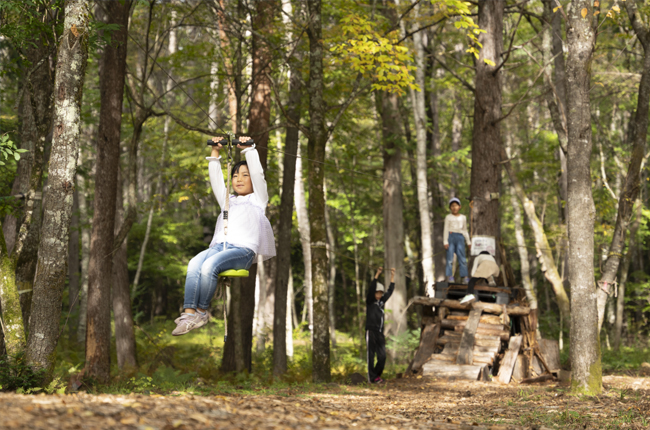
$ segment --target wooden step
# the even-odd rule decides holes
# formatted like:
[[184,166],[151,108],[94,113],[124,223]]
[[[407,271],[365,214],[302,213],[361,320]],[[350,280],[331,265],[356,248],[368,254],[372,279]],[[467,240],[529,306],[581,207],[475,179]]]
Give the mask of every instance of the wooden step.
[[488,381],[488,366],[484,364],[476,365],[458,365],[434,358],[423,365],[423,375],[442,378],[457,379],[475,380]]
[[[473,349],[474,353],[485,354],[492,354],[496,355],[500,349],[500,345],[490,345],[484,346],[475,344]],[[450,342],[445,344],[443,351],[447,351],[457,353],[459,349],[460,343],[458,342],[454,342],[452,343]]]
[[[478,334],[497,336],[503,341],[507,342],[510,338],[510,332],[505,330],[497,330],[479,327],[476,332]],[[461,333],[463,332],[464,326],[454,326],[454,331]]]
[[[475,345],[487,347],[493,347],[499,350],[501,345],[501,341],[499,337],[495,336],[476,334],[475,337]],[[460,343],[461,336],[461,332],[457,332],[447,331],[444,335],[437,340],[438,345],[445,345],[448,343]]]
[[[474,355],[472,365],[492,365],[494,362],[494,357],[490,356]],[[456,363],[457,357],[456,355],[449,355],[444,353],[439,354],[435,354],[434,356],[436,360],[445,361],[454,364]]]
[[[442,328],[451,329],[455,330],[459,327],[464,328],[468,319],[460,320],[444,318],[441,323]],[[502,331],[506,328],[499,320],[496,324],[479,322],[478,328],[481,328],[487,330],[498,331]]]
[[[482,315],[480,318],[480,323],[487,324],[503,326],[503,322],[501,316],[491,315]],[[445,319],[449,320],[462,321],[467,321],[469,317],[468,315],[450,315]]]
[[[481,351],[481,347],[475,347],[473,351],[473,359],[471,364],[480,364],[478,363],[488,364],[492,365],[498,351]],[[457,359],[459,347],[459,344],[447,344],[441,354],[437,354],[433,356],[435,358],[456,363],[457,363]]]

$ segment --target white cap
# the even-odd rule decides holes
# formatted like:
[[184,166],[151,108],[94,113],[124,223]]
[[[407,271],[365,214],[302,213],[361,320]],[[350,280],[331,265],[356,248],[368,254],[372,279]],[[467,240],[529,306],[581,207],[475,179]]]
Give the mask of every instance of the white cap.
[[452,203],[456,203],[460,206],[462,206],[461,203],[460,199],[456,198],[458,197],[454,197],[449,200],[448,205],[449,207]]
[[377,281],[376,292],[384,292],[385,290],[384,285],[378,282]]

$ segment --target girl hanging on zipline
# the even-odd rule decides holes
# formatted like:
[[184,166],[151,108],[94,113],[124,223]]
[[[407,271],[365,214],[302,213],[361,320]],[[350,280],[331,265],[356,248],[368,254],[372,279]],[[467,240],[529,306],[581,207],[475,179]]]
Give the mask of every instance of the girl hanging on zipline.
[[[175,320],[177,327],[173,330],[172,335],[179,336],[207,324],[210,317],[208,309],[216,290],[219,273],[231,269],[249,269],[258,254],[263,260],[270,259],[276,255],[275,242],[272,228],[264,213],[268,202],[268,192],[263,170],[255,145],[247,146],[240,144],[236,145],[247,160],[235,163],[230,173],[235,194],[229,195],[224,180],[219,153],[223,146],[219,142],[226,142],[214,137],[211,156],[206,158],[209,162],[209,176],[212,189],[222,211],[217,222],[214,236],[209,248],[193,258],[188,265],[185,287],[184,310],[180,317]],[[241,136],[238,141],[245,144],[252,139]],[[230,147],[227,156],[230,161]]]

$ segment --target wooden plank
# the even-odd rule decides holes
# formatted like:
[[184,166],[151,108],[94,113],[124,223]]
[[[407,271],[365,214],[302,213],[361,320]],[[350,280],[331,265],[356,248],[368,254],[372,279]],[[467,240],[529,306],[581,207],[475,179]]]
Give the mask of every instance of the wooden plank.
[[434,358],[422,366],[424,376],[431,376],[445,378],[476,380],[483,380],[484,376],[483,368],[487,365],[461,365],[453,364],[440,360]]
[[[509,331],[503,330],[499,330],[487,329],[479,327],[477,330],[478,334],[494,336],[498,336],[501,340],[506,342],[510,340],[510,335]],[[454,328],[454,331],[460,333],[464,330],[464,326],[459,326]]]
[[509,384],[517,358],[521,345],[523,338],[520,334],[519,336],[514,336],[510,339],[509,346],[502,361],[501,362],[498,375],[496,376],[498,381],[504,384]]
[[430,357],[434,353],[440,330],[440,324],[428,324],[422,332],[420,343],[410,367],[411,372],[416,373],[420,371],[422,366]]
[[[495,345],[486,346],[478,345],[474,344],[474,354],[498,354],[500,347]],[[453,351],[453,354],[457,354],[460,346],[460,342],[456,342],[452,343],[451,342],[446,344],[444,348],[443,353],[449,351],[449,352]]]
[[[498,336],[486,335],[477,333],[475,336],[475,343],[476,345],[500,348],[501,344],[501,340]],[[459,332],[454,332],[448,331],[443,336],[438,339],[437,343],[440,345],[444,345],[448,343],[460,343],[460,339],[463,333]]]
[[[491,287],[486,285],[484,286],[479,285],[475,285],[474,290],[477,291],[481,291],[499,293],[503,293],[510,294],[511,292],[510,288],[500,287]],[[463,284],[461,285],[453,285],[449,287],[449,290],[455,290],[453,291],[463,290],[467,290],[467,285]]]
[[472,364],[473,360],[473,353],[475,341],[475,334],[480,324],[479,322],[482,312],[481,310],[472,310],[464,328],[457,357],[457,364],[464,365]]
[[[457,330],[455,329],[460,326],[462,330],[467,323],[467,321],[450,319],[445,319],[441,321],[442,328]],[[501,324],[494,324],[484,323],[480,322],[480,318],[479,317],[478,327],[489,330],[502,331],[504,330],[504,326]],[[482,312],[479,310],[474,310],[471,312]]]
[[[503,325],[501,316],[491,315],[482,315],[480,319],[480,323],[486,324],[497,325],[502,327]],[[467,315],[448,315],[447,320],[465,321],[470,317]]]
[[[494,357],[482,356],[474,356],[472,365],[479,365],[481,364],[492,365],[494,361]],[[456,355],[450,355],[442,353],[440,354],[435,354],[436,360],[446,361],[451,363],[455,363],[456,359]]]
[[[461,304],[458,300],[440,299],[420,296],[416,296],[409,301],[409,304],[414,304],[428,306],[443,306],[452,309],[461,310],[480,309],[484,312],[499,315],[503,313],[503,306],[493,303],[476,302],[472,304]],[[530,313],[530,307],[509,304],[506,308],[509,315],[512,316],[524,316]]]
[[539,342],[539,348],[542,355],[551,372],[556,373],[561,370],[560,358],[560,354],[558,341],[554,340],[546,339],[541,339]]
[[516,380],[514,381],[519,382],[527,377],[528,369],[528,359],[525,355],[521,354],[517,356],[516,361],[512,375],[511,380]]

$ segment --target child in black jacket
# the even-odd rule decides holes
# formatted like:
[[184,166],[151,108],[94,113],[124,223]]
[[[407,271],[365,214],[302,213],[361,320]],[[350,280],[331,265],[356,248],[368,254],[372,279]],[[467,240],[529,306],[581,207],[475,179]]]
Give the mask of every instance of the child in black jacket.
[[[394,281],[395,269],[391,267],[391,282],[389,286],[388,291],[384,294],[384,286],[380,283],[378,283],[378,279],[383,269],[379,267],[370,285],[366,302],[367,307],[366,312],[366,333],[367,349],[368,379],[370,383],[380,383],[384,382],[381,377],[385,364],[386,359],[385,338],[383,333],[384,323],[384,308],[385,304],[391,296],[395,286]],[[376,366],[374,363],[375,354],[377,358]]]

